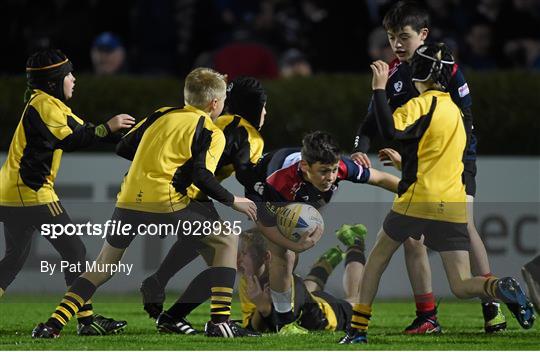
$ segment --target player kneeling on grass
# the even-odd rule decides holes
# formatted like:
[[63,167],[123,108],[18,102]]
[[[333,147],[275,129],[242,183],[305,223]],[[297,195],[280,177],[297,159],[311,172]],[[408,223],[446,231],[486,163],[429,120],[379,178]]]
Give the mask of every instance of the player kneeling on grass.
[[[138,124],[122,139],[116,153],[133,161],[123,181],[112,219],[125,224],[129,224],[134,231],[126,235],[109,233],[96,262],[100,264],[118,263],[126,250],[137,235],[141,225],[164,224],[175,226],[179,223],[201,224],[219,222],[219,217],[212,206],[192,201],[186,189],[193,183],[207,195],[256,220],[256,207],[253,202],[245,198],[235,196],[222,187],[213,174],[225,146],[225,139],[221,130],[212,123],[222,111],[226,95],[225,77],[211,69],[197,68],[186,77],[184,88],[185,107],[168,107],[159,109]],[[233,288],[236,275],[236,236],[216,230],[205,237],[190,231],[178,234],[178,240],[199,242],[214,249],[213,262],[199,277],[204,277],[212,294],[210,321],[206,325],[206,335],[211,336],[236,337],[249,335],[241,327],[229,319]],[[75,281],[47,323],[39,323],[31,334],[36,338],[56,338],[65,324],[95,292],[97,288],[113,277],[111,272],[86,272]],[[228,249],[232,244],[234,257],[230,258]]]
[[[75,83],[72,63],[60,50],[46,49],[35,53],[28,58],[26,66],[27,82],[28,86],[25,97],[26,105],[12,140],[6,161],[0,171],[0,222],[4,222],[4,229],[6,240],[6,254],[0,262],[0,297],[13,281],[23,266],[29,254],[33,235],[45,224],[69,225],[73,223],[62,205],[53,187],[63,152],[72,152],[100,142],[117,143],[123,134],[117,132],[134,124],[134,118],[126,114],[118,114],[105,123],[96,126],[77,117],[66,104],[73,94]],[[82,335],[101,335],[118,332],[126,325],[126,321],[117,321],[93,313],[92,301],[86,300],[81,302],[81,306],[77,314],[78,321],[77,334]],[[45,236],[63,259],[78,268],[86,258],[86,249],[79,236]],[[81,271],[65,270],[65,280],[67,287],[71,286]],[[69,302],[61,309],[69,309]]]
[[281,207],[294,202],[306,203],[316,208],[320,208],[329,203],[338,186],[338,182],[346,180],[356,183],[368,183],[396,192],[399,179],[391,174],[360,166],[347,157],[342,157],[338,146],[334,139],[328,133],[317,131],[304,136],[301,152],[289,153],[290,149],[279,150],[273,154],[270,161],[264,163],[268,165],[267,174],[262,197],[264,203],[258,207],[259,215],[258,225],[261,231],[269,240],[269,249],[272,255],[269,271],[269,281],[272,299],[276,314],[278,329],[294,321],[295,315],[293,310],[292,275],[296,255],[314,246],[322,236],[322,229],[318,226],[312,231],[305,232],[298,241],[293,241],[287,238],[281,233],[276,225],[276,213]]
[[[399,184],[399,190],[392,209],[387,216],[366,264],[358,302],[355,306],[350,330],[339,342],[343,344],[367,343],[367,330],[372,311],[371,307],[382,275],[392,256],[404,241],[410,237],[420,239],[423,235],[425,245],[440,253],[452,292],[459,298],[490,297],[505,302],[523,328],[532,328],[535,317],[530,303],[515,278],[472,277],[469,258],[470,242],[467,230],[467,216],[465,188],[461,177],[463,170],[462,156],[466,145],[466,136],[460,109],[453,102],[446,90],[454,61],[450,52],[444,44],[429,44],[417,49],[412,61],[412,79],[420,94],[392,113],[387,102],[385,87],[388,77],[388,65],[380,60],[370,65],[373,72],[374,109],[380,133],[388,139],[402,140],[402,179]],[[392,158],[393,153],[385,153],[387,157]]]
[[[364,250],[364,242],[366,234],[364,225],[344,225],[336,233],[338,237],[347,247],[346,254],[337,247],[331,248],[323,254],[313,266],[305,280],[293,274],[294,288],[294,307],[295,323],[287,325],[280,330],[279,334],[303,334],[315,330],[325,330],[330,331],[345,330],[350,323],[352,315],[352,307],[360,282],[365,261]],[[278,328],[269,288],[269,268],[272,254],[267,248],[266,239],[255,228],[242,234],[238,256],[238,270],[241,274],[239,288],[239,293],[244,327],[263,332],[276,332]],[[345,257],[345,274],[343,283],[346,299],[339,299],[324,291],[326,281],[334,269]]]

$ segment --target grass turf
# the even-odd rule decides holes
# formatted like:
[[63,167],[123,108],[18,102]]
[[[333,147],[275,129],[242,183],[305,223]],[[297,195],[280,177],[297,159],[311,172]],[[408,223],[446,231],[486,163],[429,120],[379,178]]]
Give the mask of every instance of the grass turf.
[[[80,337],[76,335],[76,325],[73,320],[64,330],[60,338],[53,340],[37,340],[30,337],[31,330],[39,322],[47,319],[59,297],[53,296],[5,296],[0,301],[0,350],[351,350],[364,349],[378,350],[540,350],[540,330],[537,326],[529,330],[522,330],[509,312],[505,310],[508,321],[508,330],[503,333],[487,335],[483,333],[483,321],[479,303],[472,301],[443,301],[439,308],[439,318],[443,326],[444,334],[427,336],[405,336],[399,332],[414,318],[414,305],[410,302],[376,302],[369,335],[369,345],[339,345],[335,342],[342,336],[343,332],[313,332],[308,335],[282,336],[274,334],[266,334],[261,338],[227,339],[213,339],[202,336],[182,336],[157,333],[152,320],[147,317],[143,311],[138,296],[131,295],[111,297],[97,294],[94,305],[95,311],[106,316],[128,320],[128,325],[124,332],[118,335],[94,337]],[[201,329],[208,318],[209,305],[205,304],[192,313],[189,318],[196,328]],[[239,319],[240,313],[236,309],[232,318]],[[238,309],[239,305],[235,302],[233,306]]]

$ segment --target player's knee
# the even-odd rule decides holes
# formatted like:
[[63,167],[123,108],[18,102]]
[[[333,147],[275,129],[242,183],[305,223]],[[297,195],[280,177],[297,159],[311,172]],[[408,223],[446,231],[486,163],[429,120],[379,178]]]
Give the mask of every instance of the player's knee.
[[412,258],[416,258],[420,255],[423,255],[426,251],[425,247],[422,242],[411,238],[410,238],[404,242],[404,245],[405,255]]

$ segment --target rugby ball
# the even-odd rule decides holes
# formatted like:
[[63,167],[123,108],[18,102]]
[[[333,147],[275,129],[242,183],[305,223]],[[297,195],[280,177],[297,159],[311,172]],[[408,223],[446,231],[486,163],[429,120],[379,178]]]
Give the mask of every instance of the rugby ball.
[[324,229],[324,221],[318,210],[312,206],[304,203],[291,203],[286,206],[279,208],[277,212],[277,224],[282,235],[291,240],[297,242],[304,233],[313,231],[318,224]]

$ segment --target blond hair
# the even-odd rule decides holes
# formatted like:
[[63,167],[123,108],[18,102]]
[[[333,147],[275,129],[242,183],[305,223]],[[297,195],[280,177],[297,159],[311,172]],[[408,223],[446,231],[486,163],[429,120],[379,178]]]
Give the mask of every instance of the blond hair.
[[186,76],[184,87],[184,98],[185,104],[193,106],[202,110],[206,109],[213,99],[220,99],[226,97],[226,76],[221,74],[214,70],[209,68],[200,67],[193,70]]

